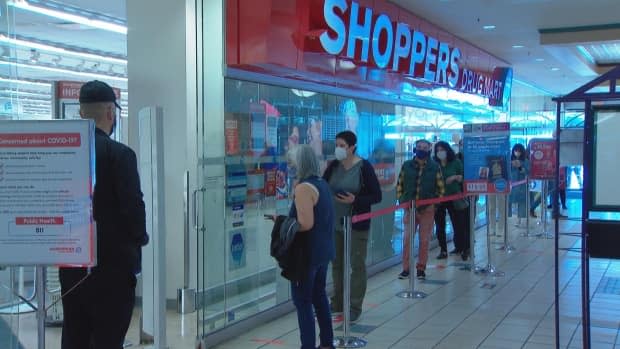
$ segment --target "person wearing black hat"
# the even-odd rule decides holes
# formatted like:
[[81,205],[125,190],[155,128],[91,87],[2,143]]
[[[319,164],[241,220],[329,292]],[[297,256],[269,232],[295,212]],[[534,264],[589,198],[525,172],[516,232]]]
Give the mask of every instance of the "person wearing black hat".
[[95,120],[96,181],[93,199],[93,215],[96,222],[97,234],[97,265],[93,268],[60,268],[60,278],[64,318],[62,332],[62,349],[121,349],[129,326],[135,301],[136,274],[141,270],[141,247],[147,244],[148,238],[146,231],[145,206],[143,200],[137,166],[136,154],[128,147],[109,138],[115,129],[116,112],[119,108],[113,88],[101,81],[90,81],[81,87],[79,97],[81,118]]

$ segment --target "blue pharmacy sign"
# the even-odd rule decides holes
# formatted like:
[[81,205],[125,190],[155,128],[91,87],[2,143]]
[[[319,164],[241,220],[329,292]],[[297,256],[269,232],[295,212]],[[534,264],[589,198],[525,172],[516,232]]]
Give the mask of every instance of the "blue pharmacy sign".
[[237,229],[229,232],[229,270],[235,270],[244,267],[246,264],[246,248],[245,229]]
[[488,123],[486,124],[467,124],[463,126],[464,130],[463,144],[464,158],[464,175],[465,191],[469,193],[491,194],[502,193],[508,193],[510,190],[509,173],[510,147],[510,123]]

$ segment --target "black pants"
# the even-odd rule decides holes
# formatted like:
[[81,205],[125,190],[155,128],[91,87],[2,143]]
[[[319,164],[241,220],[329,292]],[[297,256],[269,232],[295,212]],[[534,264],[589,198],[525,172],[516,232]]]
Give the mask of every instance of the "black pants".
[[462,252],[469,249],[469,241],[467,225],[469,224],[468,217],[468,209],[458,210],[454,208],[453,202],[449,201],[450,202],[443,202],[438,205],[435,214],[436,233],[441,251],[447,252],[446,227],[446,211],[448,211],[454,232],[454,246],[457,251]]
[[[136,278],[132,271],[107,270],[95,268],[83,282],[63,298],[63,306],[64,318],[62,332],[62,349],[122,349],[124,341],[130,322],[135,302],[135,294]],[[86,270],[82,268],[62,268],[60,272],[61,292],[65,294],[86,275]]]

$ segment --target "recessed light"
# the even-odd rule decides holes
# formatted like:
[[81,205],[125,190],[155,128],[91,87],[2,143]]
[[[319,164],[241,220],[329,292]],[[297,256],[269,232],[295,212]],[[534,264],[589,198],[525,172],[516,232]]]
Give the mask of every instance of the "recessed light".
[[544,58],[536,58],[535,61],[539,62],[543,62],[544,60]]
[[496,28],[496,26],[494,25],[484,25],[483,28],[485,30],[492,30]]
[[561,68],[553,67],[550,69],[553,71],[559,71],[560,69]]
[[513,45],[512,48],[517,49],[525,47],[522,45]]

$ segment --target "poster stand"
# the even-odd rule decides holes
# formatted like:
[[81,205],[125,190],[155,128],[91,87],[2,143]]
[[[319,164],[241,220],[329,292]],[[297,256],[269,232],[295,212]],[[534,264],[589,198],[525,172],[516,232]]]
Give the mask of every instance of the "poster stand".
[[46,295],[45,275],[47,266],[67,265],[85,267],[91,267],[96,264],[95,229],[92,214],[92,195],[94,184],[94,139],[95,129],[93,120],[68,120],[64,121],[4,121],[0,136],[0,165],[3,169],[0,179],[0,194],[8,199],[4,205],[0,204],[0,223],[3,228],[0,232],[0,265],[16,267],[29,265],[36,267],[35,281],[36,305],[18,294],[20,299],[36,310],[38,349],[45,349]]
[[[504,272],[500,271],[494,266],[492,262],[491,247],[491,232],[489,224],[486,225],[487,237],[487,264],[484,266],[475,266],[473,271],[477,274],[482,274],[494,277],[500,277],[505,276]],[[490,218],[490,212],[488,202],[485,204],[486,208],[487,222]],[[507,229],[505,229],[504,235],[507,235]]]

